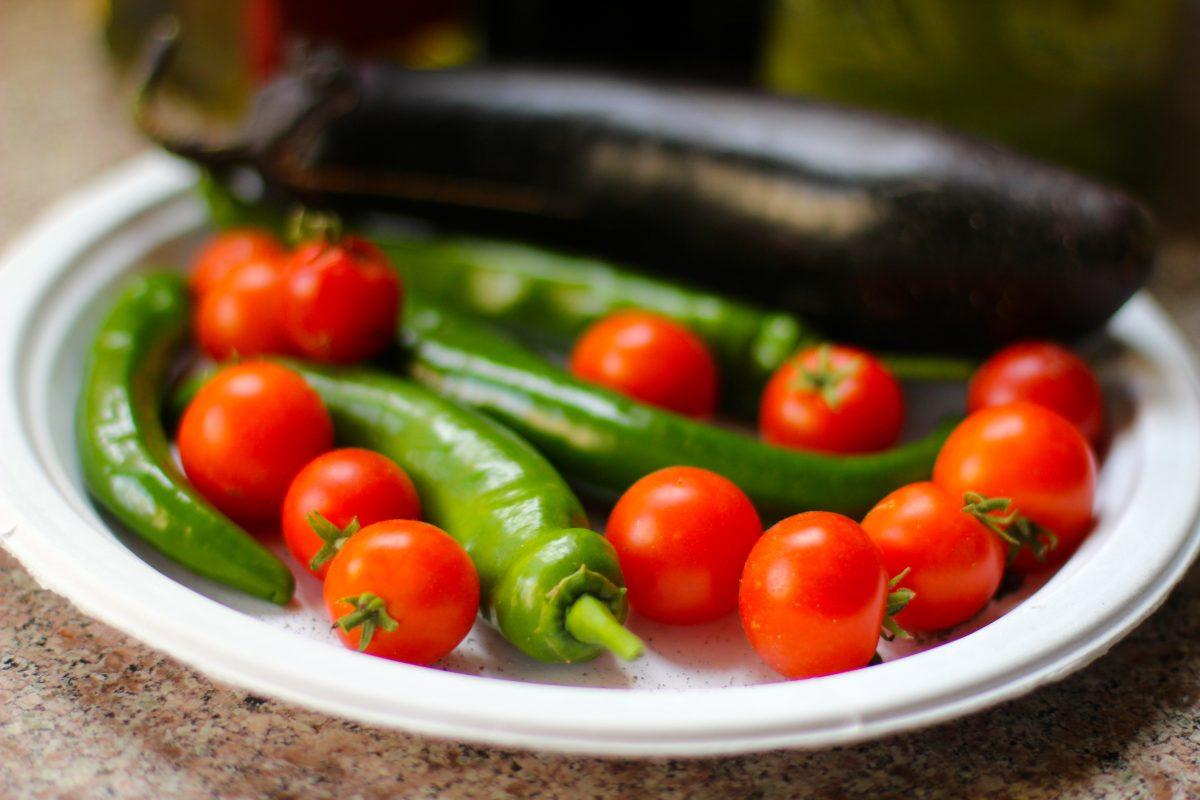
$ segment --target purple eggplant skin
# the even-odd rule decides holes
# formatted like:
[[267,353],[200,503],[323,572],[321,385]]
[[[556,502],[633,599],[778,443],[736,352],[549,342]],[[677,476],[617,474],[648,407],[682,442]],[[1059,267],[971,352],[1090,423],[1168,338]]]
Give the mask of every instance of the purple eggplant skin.
[[450,228],[542,242],[621,260],[638,268],[797,313],[833,337],[890,348],[984,352],[1016,339],[1076,339],[1099,329],[1150,276],[1156,251],[1153,224],[1147,210],[1121,191],[987,144],[928,126],[831,105],[742,90],[697,87],[551,69],[490,66],[442,71],[414,71],[370,61],[318,72],[320,79],[288,74],[258,98],[259,139],[232,158],[258,168],[269,185],[301,201],[345,212],[389,210],[422,217]]

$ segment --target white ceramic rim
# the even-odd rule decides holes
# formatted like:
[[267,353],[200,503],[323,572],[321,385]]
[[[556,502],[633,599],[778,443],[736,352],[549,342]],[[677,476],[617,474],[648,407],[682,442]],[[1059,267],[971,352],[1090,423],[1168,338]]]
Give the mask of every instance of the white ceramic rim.
[[[1200,493],[1200,397],[1193,358],[1182,338],[1147,295],[1135,298],[1109,328],[1113,333],[1166,368],[1164,378],[1145,388],[1137,419],[1152,459],[1143,464],[1126,511],[1106,546],[1072,562],[1029,599],[992,624],[945,646],[857,672],[805,681],[733,688],[671,691],[581,688],[531,684],[450,673],[371,659],[282,631],[215,602],[162,575],[106,534],[98,517],[67,494],[29,415],[27,381],[41,301],[76,260],[134,218],[185,193],[196,178],[190,167],[153,152],[121,165],[53,208],[0,261],[0,540],[43,585],[73,601],[81,610],[229,684],[336,715],[431,736],[502,746],[621,756],[695,756],[850,743],[957,717],[1011,698],[1064,676],[1102,654],[1157,607],[1183,574],[1200,547],[1196,518]],[[95,532],[69,551],[38,531],[85,525]]]

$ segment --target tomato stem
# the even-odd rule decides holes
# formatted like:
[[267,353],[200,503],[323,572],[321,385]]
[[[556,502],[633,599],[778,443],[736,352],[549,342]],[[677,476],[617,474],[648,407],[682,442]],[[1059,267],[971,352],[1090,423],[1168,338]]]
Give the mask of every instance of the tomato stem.
[[907,567],[888,581],[889,593],[886,598],[885,614],[882,626],[881,636],[887,641],[891,641],[895,638],[911,638],[910,634],[895,621],[894,616],[902,611],[917,594],[912,590],[907,588],[897,588],[898,584],[912,569]]
[[319,512],[314,511],[307,514],[307,520],[311,528],[323,540],[323,545],[312,558],[309,565],[311,570],[317,570],[336,555],[348,539],[360,529],[359,519],[355,516],[345,528],[339,528],[330,521]]
[[644,652],[644,645],[638,637],[627,629],[616,619],[608,605],[589,594],[584,594],[576,600],[566,612],[565,625],[566,631],[580,641],[605,647],[624,660],[629,661],[638,658]]
[[294,245],[312,241],[322,241],[336,244],[343,236],[343,223],[338,215],[302,207],[295,210],[287,219],[285,234],[285,240]]
[[843,381],[859,371],[861,359],[856,357],[843,367],[837,368],[832,364],[830,344],[823,344],[818,347],[816,368],[810,368],[800,365],[792,388],[803,391],[819,393],[831,410],[834,410],[843,402],[837,391]]
[[963,497],[964,505],[962,511],[973,517],[1008,544],[1008,562],[1012,562],[1021,548],[1028,547],[1038,561],[1044,561],[1047,553],[1058,546],[1058,538],[1053,532],[1021,514],[1014,506],[1010,498],[990,498],[975,492],[966,492]]
[[350,604],[355,610],[344,615],[337,620],[336,625],[347,633],[361,625],[361,632],[357,650],[365,652],[377,628],[390,632],[397,630],[399,624],[387,612],[385,600],[374,593],[366,592],[359,595],[342,598],[338,601]]

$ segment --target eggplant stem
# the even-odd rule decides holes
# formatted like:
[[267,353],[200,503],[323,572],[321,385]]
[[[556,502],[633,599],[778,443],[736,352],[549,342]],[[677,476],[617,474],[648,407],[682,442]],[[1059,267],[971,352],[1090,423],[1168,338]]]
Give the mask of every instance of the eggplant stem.
[[159,90],[174,61],[179,49],[182,27],[178,17],[168,14],[163,16],[155,25],[150,34],[143,55],[144,73],[133,103],[133,120],[142,133],[168,151],[211,168],[236,165],[245,162],[248,153],[246,147],[237,144],[215,147],[196,140],[174,138],[166,133],[154,111]]

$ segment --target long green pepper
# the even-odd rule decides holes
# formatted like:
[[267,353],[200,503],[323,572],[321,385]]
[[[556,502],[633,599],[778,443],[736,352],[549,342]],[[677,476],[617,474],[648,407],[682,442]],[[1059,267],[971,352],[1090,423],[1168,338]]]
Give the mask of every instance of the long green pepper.
[[[666,316],[683,325],[705,341],[720,366],[725,392],[723,404],[743,414],[756,411],[761,390],[774,371],[799,348],[823,341],[823,337],[794,315],[773,311],[704,290],[650,277],[600,259],[568,254],[517,242],[465,237],[408,238],[380,233],[371,237],[386,253],[403,277],[406,287],[445,307],[471,317],[490,321],[537,345],[559,350],[569,347],[590,324],[620,310],[639,309]],[[919,380],[966,380],[978,364],[966,358],[912,354],[885,354],[880,357],[897,378]]]
[[453,310],[506,327],[529,340],[555,348],[568,347],[589,324],[620,310],[641,309],[664,315],[687,327],[709,345],[723,373],[734,386],[746,382],[755,396],[772,372],[800,346],[820,339],[792,315],[765,311],[746,303],[634,273],[598,259],[570,255],[521,243],[469,238],[408,239],[381,235],[372,237],[402,274],[406,287]]
[[133,532],[173,560],[196,573],[252,595],[283,605],[293,597],[293,575],[280,560],[200,496],[174,466],[160,418],[161,391],[171,355],[186,336],[189,319],[188,293],[184,281],[176,275],[163,273],[134,278],[126,285],[100,327],[90,351],[77,408],[76,439],[84,480],[91,495]]
[[907,483],[928,478],[935,457],[951,426],[946,424],[925,438],[878,454],[837,456],[774,447],[736,432],[660,410],[577,379],[489,327],[429,303],[411,293],[402,332],[401,370],[413,379],[452,399],[477,408],[524,437],[569,478],[614,497],[646,474],[668,466],[687,465],[712,469],[741,487],[763,515],[774,519],[811,508],[859,515],[892,490]]
[[608,648],[626,659],[638,656],[642,643],[619,624],[628,613],[624,584],[614,550],[604,537],[586,528],[586,516],[577,498],[554,468],[524,440],[483,415],[445,399],[416,384],[365,369],[339,370],[292,362],[282,362],[299,372],[321,397],[333,418],[337,437],[342,443],[378,451],[402,465],[418,489],[426,516],[461,542],[477,568],[481,586],[481,612],[513,644],[533,658],[549,662],[576,662],[592,659]]

